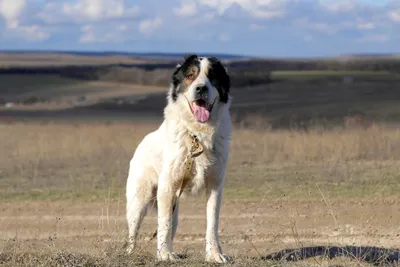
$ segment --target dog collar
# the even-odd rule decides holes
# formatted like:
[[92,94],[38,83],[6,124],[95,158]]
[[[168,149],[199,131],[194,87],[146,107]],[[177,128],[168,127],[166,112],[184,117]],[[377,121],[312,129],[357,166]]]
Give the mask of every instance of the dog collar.
[[180,188],[178,190],[178,198],[180,197],[186,185],[186,184],[190,178],[191,173],[193,165],[194,159],[202,154],[204,150],[203,146],[201,144],[198,139],[196,135],[194,135],[190,134],[191,142],[191,147],[187,156],[184,162],[184,174],[182,179]]

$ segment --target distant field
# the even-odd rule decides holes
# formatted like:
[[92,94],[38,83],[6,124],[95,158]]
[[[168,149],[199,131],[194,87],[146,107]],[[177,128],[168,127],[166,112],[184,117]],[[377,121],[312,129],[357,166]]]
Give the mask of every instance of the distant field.
[[10,110],[0,106],[0,118],[1,116],[1,110],[7,111],[26,110],[36,111],[39,110],[58,110],[70,108],[76,105],[92,105],[102,101],[117,98],[122,98],[152,93],[166,91],[161,87],[112,82],[102,81],[86,81],[62,77],[55,75],[18,75],[0,75],[0,103],[13,102],[18,103],[37,99],[34,105],[26,105],[18,104]]
[[125,56],[90,56],[63,54],[31,54],[27,53],[19,54],[6,54],[0,52],[0,67],[25,66],[33,67],[38,66],[53,66],[76,65],[95,65],[116,64],[120,63],[127,64],[138,64],[147,62],[149,61],[145,59],[141,59],[133,57]]
[[[388,71],[342,71],[344,70],[338,71],[326,70],[328,71],[320,70],[301,70],[297,71],[275,71],[271,72],[271,78],[277,80],[291,80],[296,81],[319,80],[324,80],[334,78],[347,78],[360,79],[364,81],[374,80],[393,81],[400,81],[400,74],[393,73]],[[351,82],[350,80],[346,82]]]
[[0,75],[0,96],[5,96],[22,94],[26,93],[33,94],[51,89],[50,93],[54,95],[58,94],[58,90],[62,91],[66,87],[75,85],[83,82],[76,80],[62,77],[54,75],[29,75],[18,74],[14,75]]
[[[400,123],[400,94],[397,89],[400,85],[399,76],[387,72],[323,71],[281,71],[272,73],[272,82],[260,85],[236,87],[233,83],[232,92],[233,99],[232,106],[232,115],[235,121],[247,125],[257,126],[262,120],[265,127],[269,126],[273,128],[302,128],[314,125],[326,127],[341,126],[346,120],[356,116],[360,116],[363,124],[378,122]],[[34,105],[17,106],[9,109],[0,106],[0,116],[17,119],[34,117],[38,119],[42,118],[46,120],[60,117],[59,114],[42,114],[39,110],[63,110],[63,117],[75,120],[76,116],[80,114],[93,119],[117,120],[146,115],[161,118],[168,84],[161,86],[148,86],[129,83],[102,81],[86,81],[60,77],[55,75],[8,75],[0,75],[0,103],[23,101],[32,98],[39,98],[50,101],[45,103],[41,102]],[[85,97],[85,103],[79,103],[81,109],[72,111],[71,107],[76,107],[76,101]],[[28,110],[37,111],[31,113],[19,112]]]

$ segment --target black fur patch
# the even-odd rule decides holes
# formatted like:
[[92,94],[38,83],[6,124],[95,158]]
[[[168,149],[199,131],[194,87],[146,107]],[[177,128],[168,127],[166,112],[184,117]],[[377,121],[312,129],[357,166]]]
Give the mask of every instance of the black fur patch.
[[220,101],[224,103],[227,103],[228,99],[228,95],[230,90],[230,78],[221,62],[216,58],[214,57],[209,57],[208,59],[210,63],[210,68],[207,75],[211,83],[218,91],[220,97]]
[[199,68],[200,64],[200,63],[196,54],[191,54],[193,55],[185,55],[184,59],[185,59],[184,63],[179,67],[175,70],[172,76],[172,86],[173,84],[171,95],[173,101],[177,101],[176,100],[178,96],[178,88],[180,84],[182,87],[182,83],[184,79],[184,74],[189,67],[193,65],[197,65]]

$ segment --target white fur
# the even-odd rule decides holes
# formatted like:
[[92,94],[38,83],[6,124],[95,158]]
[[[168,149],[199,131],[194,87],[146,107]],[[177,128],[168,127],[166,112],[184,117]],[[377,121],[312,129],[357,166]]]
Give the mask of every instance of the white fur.
[[[219,101],[218,92],[210,83],[204,71],[208,63],[207,58],[201,58],[201,72],[184,93],[179,93],[176,102],[172,101],[171,95],[168,95],[168,103],[164,110],[164,120],[158,129],[148,134],[138,146],[130,163],[129,173],[126,190],[127,204],[127,218],[129,229],[129,241],[128,252],[134,251],[137,241],[137,236],[142,220],[150,206],[157,200],[158,212],[157,254],[159,260],[174,260],[178,258],[173,251],[172,243],[178,223],[178,204],[173,215],[172,209],[183,175],[183,162],[190,150],[190,134],[196,134],[204,148],[204,152],[199,157],[195,158],[191,180],[188,183],[183,194],[188,191],[196,195],[202,188],[206,188],[207,204],[206,216],[207,220],[206,239],[206,260],[220,263],[227,262],[227,257],[223,255],[220,247],[218,235],[218,225],[222,192],[227,162],[229,157],[229,143],[231,135],[231,122],[229,114],[230,98],[226,104]],[[200,84],[209,86],[209,102],[216,100],[211,115],[210,121],[206,123],[200,123],[195,120],[187,102],[193,100],[195,87]]]

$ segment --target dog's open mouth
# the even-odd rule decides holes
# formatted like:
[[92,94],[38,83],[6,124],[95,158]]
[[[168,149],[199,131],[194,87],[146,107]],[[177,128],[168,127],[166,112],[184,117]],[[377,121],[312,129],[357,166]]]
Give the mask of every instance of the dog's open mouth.
[[203,123],[209,121],[211,114],[212,109],[215,102],[215,99],[214,102],[210,104],[206,100],[202,99],[198,99],[198,100],[193,101],[190,105],[191,110],[197,121]]

